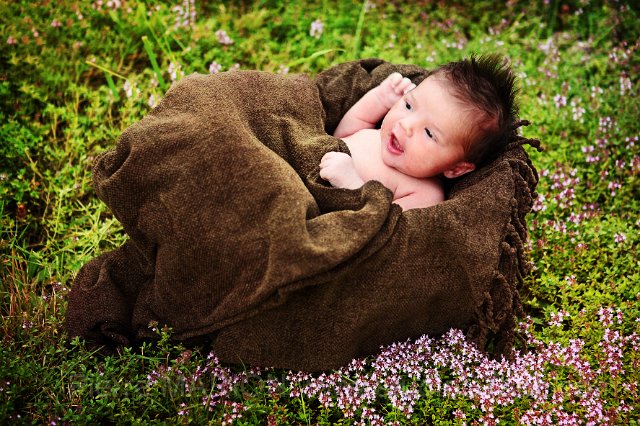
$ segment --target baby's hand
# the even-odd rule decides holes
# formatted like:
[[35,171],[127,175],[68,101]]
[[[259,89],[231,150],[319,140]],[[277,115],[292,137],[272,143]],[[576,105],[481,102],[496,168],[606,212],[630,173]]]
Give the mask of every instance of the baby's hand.
[[401,73],[394,72],[387,77],[378,87],[377,93],[379,101],[388,109],[389,109],[406,93],[416,87],[416,85],[412,83],[410,79],[402,77]]
[[320,164],[320,176],[324,179],[330,182],[332,186],[340,188],[356,189],[362,186],[364,182],[355,169],[352,158],[348,154],[339,152],[328,152],[322,157]]

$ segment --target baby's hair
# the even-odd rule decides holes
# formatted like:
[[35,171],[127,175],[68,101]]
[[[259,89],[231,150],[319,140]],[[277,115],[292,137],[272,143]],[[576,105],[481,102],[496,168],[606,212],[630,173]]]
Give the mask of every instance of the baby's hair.
[[440,66],[433,70],[429,75],[438,76],[443,76],[451,83],[450,88],[452,95],[469,107],[468,126],[463,144],[465,148],[465,159],[477,166],[490,159],[505,148],[511,137],[514,130],[518,108],[516,101],[517,90],[515,86],[515,78],[508,64],[500,55],[494,54],[479,57],[474,54],[470,58]]

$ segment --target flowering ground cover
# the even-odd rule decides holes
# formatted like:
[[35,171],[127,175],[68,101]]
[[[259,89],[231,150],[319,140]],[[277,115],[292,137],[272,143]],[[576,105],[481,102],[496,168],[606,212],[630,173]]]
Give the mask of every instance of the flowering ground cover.
[[[467,424],[637,424],[640,417],[640,262],[637,255],[640,236],[639,11],[632,1],[446,2],[338,2],[327,0],[316,4],[257,1],[250,2],[60,1],[0,2],[0,302],[2,341],[0,349],[0,423],[70,424],[75,423],[373,424],[436,423]],[[78,340],[67,342],[63,327],[68,290],[80,266],[100,253],[115,248],[126,239],[120,226],[92,191],[90,168],[95,155],[113,146],[120,133],[156,105],[172,82],[192,72],[211,73],[242,69],[314,74],[333,64],[369,56],[429,67],[474,53],[498,52],[508,57],[520,80],[521,117],[532,121],[522,134],[540,139],[546,151],[528,150],[540,174],[539,195],[529,219],[531,272],[521,290],[526,316],[520,319],[518,342],[511,359],[491,359],[479,352],[455,329],[438,340],[428,336],[382,348],[379,354],[322,374],[223,365],[204,348],[185,348],[170,341],[171,329],[157,329],[159,341],[109,356],[99,355]]]

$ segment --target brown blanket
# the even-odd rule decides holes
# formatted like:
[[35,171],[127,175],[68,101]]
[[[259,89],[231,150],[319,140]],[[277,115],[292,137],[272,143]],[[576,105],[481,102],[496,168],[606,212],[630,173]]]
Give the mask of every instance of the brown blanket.
[[67,332],[107,346],[125,345],[156,336],[149,326],[152,321],[172,327],[174,339],[209,338],[221,360],[305,370],[330,369],[376,351],[381,345],[426,334],[440,334],[452,327],[464,328],[484,348],[493,335],[498,351],[509,348],[513,340],[514,316],[520,305],[516,286],[526,272],[522,244],[526,236],[524,217],[530,208],[537,176],[514,131],[513,147],[496,160],[454,184],[448,200],[434,207],[403,212],[391,200],[392,193],[377,182],[367,182],[360,190],[333,189],[317,175],[320,158],[329,150],[349,151],[342,141],[328,135],[353,102],[395,70],[419,82],[428,72],[415,66],[395,66],[375,59],[339,65],[317,76],[315,82],[302,75],[283,76],[253,71],[188,76],[172,86],[158,107],[122,134],[115,149],[100,155],[94,167],[95,190],[122,224],[130,239],[119,249],[99,256],[81,269],[73,285],[67,312]]

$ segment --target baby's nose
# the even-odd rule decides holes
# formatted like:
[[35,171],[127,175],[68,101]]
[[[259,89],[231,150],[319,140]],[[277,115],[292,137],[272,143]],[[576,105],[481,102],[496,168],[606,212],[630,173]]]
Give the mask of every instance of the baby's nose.
[[408,122],[404,120],[400,120],[399,124],[400,126],[403,130],[407,137],[412,137],[413,130],[412,129],[412,128]]

